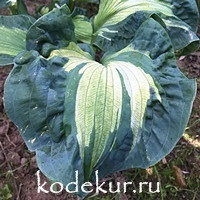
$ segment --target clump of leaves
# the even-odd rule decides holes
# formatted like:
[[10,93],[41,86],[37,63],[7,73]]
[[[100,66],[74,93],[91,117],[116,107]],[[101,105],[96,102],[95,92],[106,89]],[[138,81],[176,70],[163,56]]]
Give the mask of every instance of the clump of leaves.
[[[198,23],[198,11],[195,0],[162,0],[100,0],[98,13],[89,20],[86,16],[84,10],[76,7],[76,1],[57,2],[54,9],[36,20],[28,15],[0,16],[0,64],[15,64],[6,82],[4,96],[6,112],[19,129],[29,149],[36,152],[38,166],[45,175],[52,180],[67,184],[75,180],[75,170],[79,171],[79,186],[85,181],[95,181],[95,171],[99,170],[99,176],[103,177],[114,172],[130,168],[146,168],[156,163],[171,151],[181,136],[188,121],[196,91],[196,81],[188,79],[177,69],[175,52],[186,54],[196,50],[199,46],[199,40],[196,34]],[[77,195],[84,197],[85,193],[78,192]]]

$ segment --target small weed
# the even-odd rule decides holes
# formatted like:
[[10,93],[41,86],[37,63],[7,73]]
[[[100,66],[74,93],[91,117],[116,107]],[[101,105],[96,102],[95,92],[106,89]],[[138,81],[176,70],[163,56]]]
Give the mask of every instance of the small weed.
[[5,184],[3,188],[0,188],[0,200],[8,200],[12,198],[12,191],[11,187],[7,184]]

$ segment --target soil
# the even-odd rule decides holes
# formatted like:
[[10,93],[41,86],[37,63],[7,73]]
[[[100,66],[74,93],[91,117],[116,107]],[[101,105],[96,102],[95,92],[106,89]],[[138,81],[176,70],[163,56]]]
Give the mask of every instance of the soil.
[[[36,173],[38,169],[35,158],[35,154],[28,151],[26,146],[16,127],[5,114],[3,103],[3,92],[4,84],[9,73],[13,66],[8,66],[6,67],[0,67],[0,200],[8,199],[17,200],[65,200],[63,199],[72,200],[78,199],[76,197],[65,192],[58,195],[51,193],[46,194],[42,192],[37,194],[38,185]],[[158,169],[160,174],[166,169],[166,163],[175,162],[177,161],[178,157],[185,156],[180,152],[187,152],[186,157],[182,159],[184,162],[177,166],[190,174],[190,180],[192,180],[195,185],[200,183],[200,120],[200,52],[196,52],[188,56],[182,57],[177,62],[181,70],[185,73],[187,77],[197,79],[198,87],[197,95],[195,100],[191,117],[189,122],[187,131],[192,134],[190,139],[182,137],[179,142],[171,153],[159,163]],[[195,194],[191,194],[189,191],[192,186],[188,183],[186,177],[186,189],[179,193],[174,197],[169,192],[166,199],[174,200],[176,199],[180,200],[183,199],[190,200],[200,199],[200,194],[198,190],[195,190]],[[119,181],[123,182],[130,178],[129,174],[135,171],[128,170],[126,171],[116,173],[105,179],[115,182]],[[29,12],[34,13],[36,8],[38,8],[38,1],[26,1],[29,6]],[[126,194],[121,194],[119,198],[122,200],[135,199],[130,192]],[[182,187],[179,176],[179,180],[178,182],[177,174],[171,177],[175,177],[174,187]],[[41,183],[48,182],[46,189],[49,190],[50,184],[48,180],[40,173]],[[168,183],[167,177],[163,175],[160,177],[162,180],[162,184]],[[40,1],[40,3],[48,3],[48,1]],[[103,195],[101,199],[106,199]],[[174,166],[175,171],[177,172],[176,168]],[[189,188],[187,191],[187,185]]]

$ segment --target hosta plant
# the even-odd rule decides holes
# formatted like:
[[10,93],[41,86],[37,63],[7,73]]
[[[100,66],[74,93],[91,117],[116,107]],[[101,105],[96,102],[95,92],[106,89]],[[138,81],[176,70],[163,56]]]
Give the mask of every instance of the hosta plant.
[[[75,171],[78,171],[79,187],[83,182],[94,181],[97,169],[100,178],[117,171],[132,168],[146,168],[155,164],[171,151],[181,136],[188,121],[196,90],[195,80],[190,80],[183,75],[177,67],[175,54],[187,54],[197,49],[199,45],[199,40],[196,34],[198,23],[198,11],[195,0],[101,0],[99,4],[99,11],[95,16],[88,18],[83,9],[76,7],[76,1],[60,1],[56,3],[56,7],[37,19],[26,15],[0,16],[0,64],[4,65],[13,63],[14,66],[6,82],[4,96],[5,108],[8,115],[16,125],[30,151],[35,151],[38,165],[41,171],[50,179],[66,185],[75,180]],[[86,193],[78,192],[77,195],[84,197]]]

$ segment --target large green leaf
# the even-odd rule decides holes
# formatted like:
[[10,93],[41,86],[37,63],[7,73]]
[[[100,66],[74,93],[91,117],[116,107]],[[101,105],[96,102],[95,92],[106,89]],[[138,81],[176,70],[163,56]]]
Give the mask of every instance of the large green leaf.
[[55,49],[60,49],[58,48],[64,47],[68,45],[70,41],[75,41],[74,28],[74,27],[71,16],[70,17],[70,12],[67,6],[65,5],[59,8],[56,8],[47,14],[41,17],[32,25],[28,31],[27,36],[27,50],[34,50],[38,51],[42,55],[46,57],[48,57],[51,51]]
[[156,14],[161,18],[156,18],[166,29],[172,41],[173,46],[175,50],[179,50],[187,47],[187,49],[184,53],[191,52],[199,47],[199,40],[195,33],[197,31],[199,15],[198,17],[198,11],[195,0],[166,0],[162,1],[158,0],[101,0],[99,11],[97,15],[94,20],[94,27],[96,38],[95,42],[97,46],[106,51],[112,48],[116,51],[121,49],[128,45],[135,35],[135,33],[140,25],[150,16]]
[[[188,80],[177,68],[172,46],[167,33],[161,25],[153,19],[147,19],[139,28],[135,34],[134,41],[125,48],[114,54],[108,52],[102,59],[100,63],[95,61],[90,54],[82,51],[76,44],[72,43],[66,48],[52,51],[49,58],[44,58],[34,51],[20,53],[15,60],[15,65],[6,82],[4,95],[6,112],[18,127],[29,149],[36,152],[38,165],[45,175],[54,180],[67,184],[75,180],[75,170],[79,170],[79,185],[85,181],[94,180],[94,170],[99,170],[100,177],[116,171],[133,167],[147,167],[154,164],[171,151],[181,136],[188,120],[196,90],[195,80]],[[81,196],[85,194],[77,193]]]
[[13,62],[13,58],[20,52],[24,50],[26,50],[26,32],[33,22],[33,19],[27,16],[23,15],[20,15],[16,16],[0,16],[0,65],[12,64]]
[[[55,57],[49,60],[47,60],[42,57],[35,51],[20,53],[15,60],[15,65],[6,82],[4,98],[5,98],[5,105],[7,112],[18,127],[30,151],[36,151],[40,168],[51,180],[59,180],[65,184],[74,181],[75,177],[74,174],[75,170],[79,170],[80,178],[81,181],[83,179],[81,175],[82,166],[78,159],[80,160],[78,153],[78,149],[76,140],[72,134],[68,137],[65,137],[71,133],[67,129],[63,120],[63,116],[65,109],[65,96],[66,90],[67,74],[63,68],[68,59]],[[20,120],[19,116],[23,117]]]
[[[109,155],[101,164],[102,165],[96,167],[100,172],[100,176],[105,176],[110,168],[111,167],[107,165],[112,162],[113,166],[112,172],[124,169],[133,168],[146,168],[155,164],[164,154],[167,155],[172,149],[178,141],[182,134],[187,123],[192,103],[196,93],[196,82],[193,80],[188,80],[179,70],[176,65],[172,47],[170,44],[169,39],[165,31],[159,28],[158,24],[152,23],[152,20],[145,21],[136,33],[134,40],[129,48],[131,47],[151,59],[145,59],[142,57],[137,61],[137,65],[143,65],[142,69],[147,73],[145,79],[149,82],[149,78],[147,74],[150,74],[159,93],[152,87],[149,88],[149,93],[150,97],[147,102],[142,126],[137,135],[137,142],[134,147],[130,141],[131,135],[128,131],[127,136],[123,138],[119,135],[118,139]],[[106,59],[112,64],[121,62],[125,62],[129,59],[129,63],[134,63],[136,58],[124,50],[119,53],[110,56]],[[129,81],[131,85],[134,78],[131,74],[130,69],[122,69],[126,72],[124,78],[125,83]],[[136,72],[135,76],[139,83],[143,82]],[[143,93],[143,88],[141,88],[141,98]],[[133,86],[133,91],[136,89]],[[172,142],[175,144],[171,146]],[[150,33],[149,36],[146,32]]]

